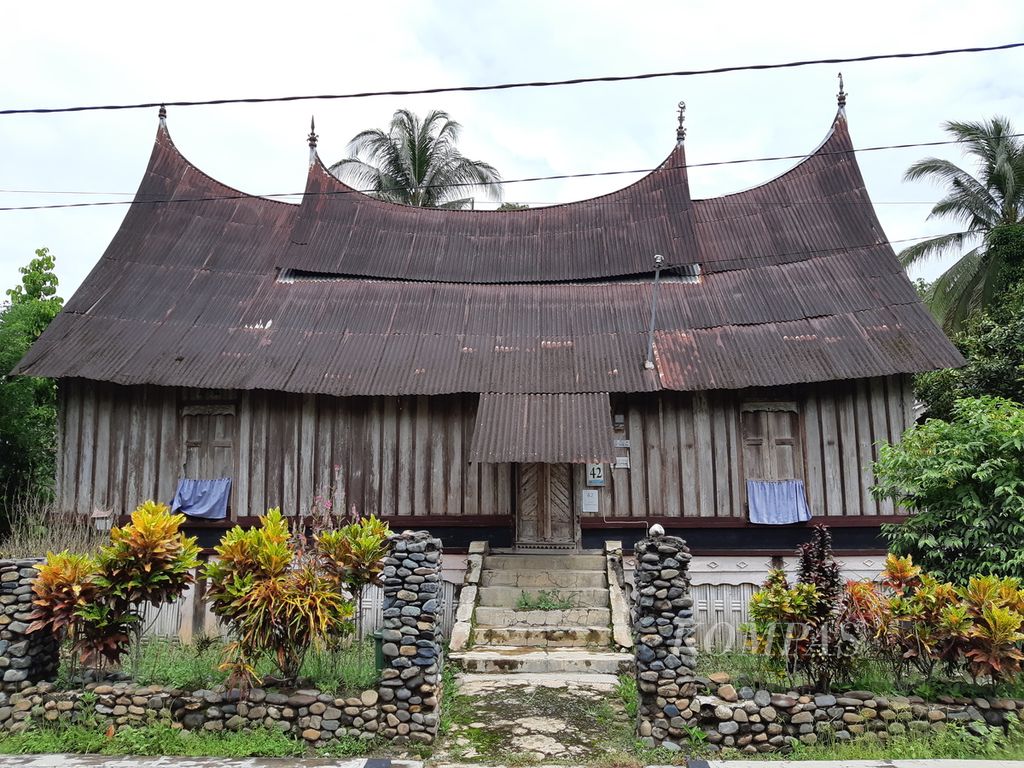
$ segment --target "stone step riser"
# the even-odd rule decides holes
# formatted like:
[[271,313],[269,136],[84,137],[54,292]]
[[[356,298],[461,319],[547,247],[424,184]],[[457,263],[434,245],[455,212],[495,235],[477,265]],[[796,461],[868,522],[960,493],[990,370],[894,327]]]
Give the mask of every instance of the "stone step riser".
[[[517,608],[524,592],[531,598],[537,599],[541,597],[541,592],[550,590],[502,586],[493,586],[489,587],[480,587],[478,606]],[[567,588],[557,590],[557,598],[571,601],[572,608],[605,608],[610,605],[608,589],[575,589]]]
[[607,587],[607,577],[604,571],[577,571],[565,570],[559,571],[527,570],[495,570],[487,569],[482,572],[480,586],[510,586],[524,588],[547,589],[583,588],[602,589]]
[[601,555],[561,555],[539,554],[537,555],[488,555],[484,562],[484,568],[488,570],[545,570],[556,571],[563,570],[586,571],[597,571],[604,572],[606,568],[605,558]]
[[489,627],[479,625],[473,630],[474,645],[478,647],[491,645],[506,646],[549,648],[568,647],[581,647],[608,648],[612,642],[610,629],[603,627]]
[[583,674],[607,674],[616,675],[629,673],[632,669],[632,658],[625,655],[604,654],[589,658],[583,654],[578,657],[566,658],[555,652],[547,654],[511,654],[504,656],[496,654],[467,654],[452,657],[452,661],[464,671],[476,673]]
[[478,605],[475,612],[475,622],[477,626],[506,627],[514,626],[529,627],[554,626],[609,626],[611,620],[609,608],[596,608],[546,611],[537,610],[531,611],[520,611],[507,608]]

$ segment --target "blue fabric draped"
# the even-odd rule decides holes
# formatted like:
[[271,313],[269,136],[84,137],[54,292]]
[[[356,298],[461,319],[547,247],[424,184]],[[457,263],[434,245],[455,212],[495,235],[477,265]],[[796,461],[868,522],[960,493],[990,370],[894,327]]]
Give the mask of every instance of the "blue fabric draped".
[[794,479],[776,481],[746,480],[750,522],[755,524],[774,525],[783,525],[809,521],[811,516],[806,497],[803,481]]
[[180,479],[171,506],[171,512],[179,512],[191,517],[214,520],[226,519],[232,479],[226,477],[213,480]]

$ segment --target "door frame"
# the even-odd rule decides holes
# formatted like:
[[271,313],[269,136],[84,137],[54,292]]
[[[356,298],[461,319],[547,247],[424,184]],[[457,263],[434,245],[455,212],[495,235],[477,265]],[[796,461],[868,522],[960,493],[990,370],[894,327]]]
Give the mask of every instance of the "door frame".
[[581,531],[579,507],[575,485],[575,474],[572,464],[565,464],[567,481],[567,496],[570,507],[572,538],[561,540],[543,540],[542,535],[538,535],[536,540],[524,540],[520,538],[521,490],[521,480],[523,467],[534,465],[540,468],[542,477],[540,481],[542,488],[537,491],[543,495],[543,503],[538,499],[538,527],[542,526],[546,520],[550,529],[549,517],[542,521],[541,516],[549,511],[548,501],[550,494],[551,469],[555,464],[539,462],[513,464],[513,495],[513,544],[516,549],[534,550],[579,551],[581,544]]

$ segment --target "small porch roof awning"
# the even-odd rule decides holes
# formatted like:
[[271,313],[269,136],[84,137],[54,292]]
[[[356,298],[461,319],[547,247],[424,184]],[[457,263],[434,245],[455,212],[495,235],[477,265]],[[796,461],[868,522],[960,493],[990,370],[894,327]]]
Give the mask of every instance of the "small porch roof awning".
[[564,463],[610,462],[614,461],[612,420],[608,393],[538,394],[481,393],[477,412],[470,458],[470,462],[493,463],[519,462]]

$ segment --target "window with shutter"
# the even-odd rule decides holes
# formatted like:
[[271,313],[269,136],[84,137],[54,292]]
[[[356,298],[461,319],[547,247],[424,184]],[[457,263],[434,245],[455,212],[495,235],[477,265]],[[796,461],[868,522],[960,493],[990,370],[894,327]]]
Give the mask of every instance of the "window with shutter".
[[235,406],[231,404],[184,405],[181,410],[182,428],[182,476],[193,479],[215,479],[223,477],[234,478],[235,462]]
[[746,479],[757,480],[773,480],[804,479],[804,463],[799,409],[795,403],[745,403],[741,410],[741,428],[743,471]]

